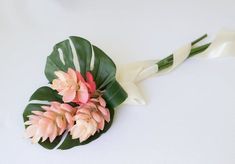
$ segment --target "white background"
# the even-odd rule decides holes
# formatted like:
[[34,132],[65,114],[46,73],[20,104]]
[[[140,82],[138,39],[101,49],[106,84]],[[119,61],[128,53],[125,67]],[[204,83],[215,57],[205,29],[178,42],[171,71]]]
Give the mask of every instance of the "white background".
[[49,151],[31,143],[22,136],[24,131],[22,113],[31,94],[39,87],[48,83],[43,73],[47,55],[51,52],[53,45],[71,35],[77,35],[86,38],[102,49],[117,63],[127,63],[133,61],[159,58],[164,57],[183,44],[189,42],[205,33],[214,36],[219,29],[224,28],[235,29],[235,0],[197,0],[193,1],[147,0],[140,1],[134,0],[42,0],[38,1],[30,0],[0,0],[0,106],[0,164],[14,164],[18,163],[33,164],[63,164],[67,163],[90,164],[98,163],[127,164],[229,164],[235,164],[235,73],[235,59],[198,60],[194,59],[189,60],[180,67],[170,74],[142,82],[140,86],[148,102],[147,106],[131,106],[123,105],[116,109],[116,116],[112,128],[98,139],[88,145],[74,148],[66,151]]

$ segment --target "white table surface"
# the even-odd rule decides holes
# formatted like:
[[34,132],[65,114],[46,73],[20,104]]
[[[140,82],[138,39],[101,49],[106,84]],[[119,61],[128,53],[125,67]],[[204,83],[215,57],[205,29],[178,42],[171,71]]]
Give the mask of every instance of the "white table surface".
[[23,163],[28,164],[63,164],[67,163],[90,164],[98,163],[105,164],[111,163],[116,164],[235,164],[235,158],[235,67],[235,59],[198,60],[194,59],[189,60],[176,70],[170,74],[142,82],[140,86],[149,103],[145,106],[133,106],[123,105],[116,109],[116,115],[113,125],[109,131],[93,142],[85,146],[78,147],[65,151],[49,151],[37,145],[33,145],[22,136],[24,131],[22,113],[32,92],[48,82],[43,74],[47,55],[51,52],[53,45],[71,35],[83,36],[102,49],[117,63],[127,63],[133,61],[159,58],[164,57],[183,44],[192,40],[206,32],[213,36],[221,28],[235,29],[235,0],[197,0],[193,1],[147,0],[140,1],[132,0],[42,0],[38,1],[28,0],[0,0],[0,85],[1,89],[0,94],[1,107],[0,112],[0,164],[7,164]]

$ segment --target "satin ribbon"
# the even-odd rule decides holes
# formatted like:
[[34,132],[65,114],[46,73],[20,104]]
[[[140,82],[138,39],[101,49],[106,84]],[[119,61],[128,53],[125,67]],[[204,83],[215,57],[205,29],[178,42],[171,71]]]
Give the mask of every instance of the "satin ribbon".
[[[143,61],[131,63],[118,67],[117,79],[122,86],[128,94],[128,97],[124,103],[124,104],[139,105],[143,105],[147,103],[143,96],[138,86],[139,82],[153,76],[163,75],[172,71],[181,64],[187,59],[190,53],[191,49],[191,42],[179,48],[173,52],[173,65],[165,70],[159,71],[156,63],[160,60],[153,60]],[[235,56],[235,31],[226,31],[224,30],[219,32],[214,40],[211,44],[205,51],[200,54],[196,55],[198,59],[199,58],[216,58],[230,56]]]

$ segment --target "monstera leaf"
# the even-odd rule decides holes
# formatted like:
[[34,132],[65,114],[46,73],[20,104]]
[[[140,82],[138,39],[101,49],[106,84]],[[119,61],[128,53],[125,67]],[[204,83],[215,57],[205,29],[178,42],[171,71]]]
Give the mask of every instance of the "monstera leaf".
[[[112,123],[114,113],[113,109],[119,105],[127,98],[127,94],[116,80],[115,76],[116,74],[116,67],[113,61],[101,50],[97,47],[93,45],[88,41],[82,38],[73,36],[68,39],[61,42],[55,45],[52,53],[48,56],[46,65],[45,70],[45,74],[50,84],[56,77],[54,72],[59,70],[66,71],[70,68],[78,70],[84,76],[87,71],[91,71],[93,75],[98,89],[103,92],[103,97],[106,101],[111,115],[111,121],[105,125],[104,130],[97,133],[84,142],[80,143],[78,139],[72,141],[71,134],[63,134],[57,138],[51,143],[47,140],[44,142],[39,142],[39,144],[48,149],[52,149],[56,147],[60,149],[67,149],[71,148],[75,146],[82,145],[86,144],[94,140],[109,129]],[[45,86],[40,88],[32,95],[30,99],[30,104],[26,108],[23,115],[24,121],[28,120],[27,116],[30,115],[33,110],[42,110],[41,106],[47,104],[44,102],[49,102],[54,101],[63,102],[60,95],[55,91],[50,88]],[[38,104],[31,103],[33,100],[38,100],[42,102]],[[67,135],[62,142],[63,135]]]

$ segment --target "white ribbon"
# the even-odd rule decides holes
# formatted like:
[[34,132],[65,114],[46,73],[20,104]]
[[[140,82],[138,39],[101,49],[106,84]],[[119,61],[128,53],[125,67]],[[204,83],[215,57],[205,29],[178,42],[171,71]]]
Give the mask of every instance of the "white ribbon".
[[235,31],[224,30],[219,32],[214,40],[209,47],[205,51],[200,54],[195,56],[195,57],[206,58],[218,58],[222,57],[235,56]]
[[[128,94],[128,97],[124,103],[127,104],[138,105],[142,105],[147,104],[138,86],[138,83],[143,80],[154,75],[160,75],[165,74],[173,70],[187,59],[190,53],[191,49],[191,43],[189,43],[174,51],[173,56],[173,65],[165,70],[158,71],[157,60],[151,60],[131,63],[118,67],[117,79]],[[220,31],[217,35],[215,39],[207,49],[203,52],[197,56],[205,58],[215,58],[227,56],[231,56],[235,55],[235,31]]]

